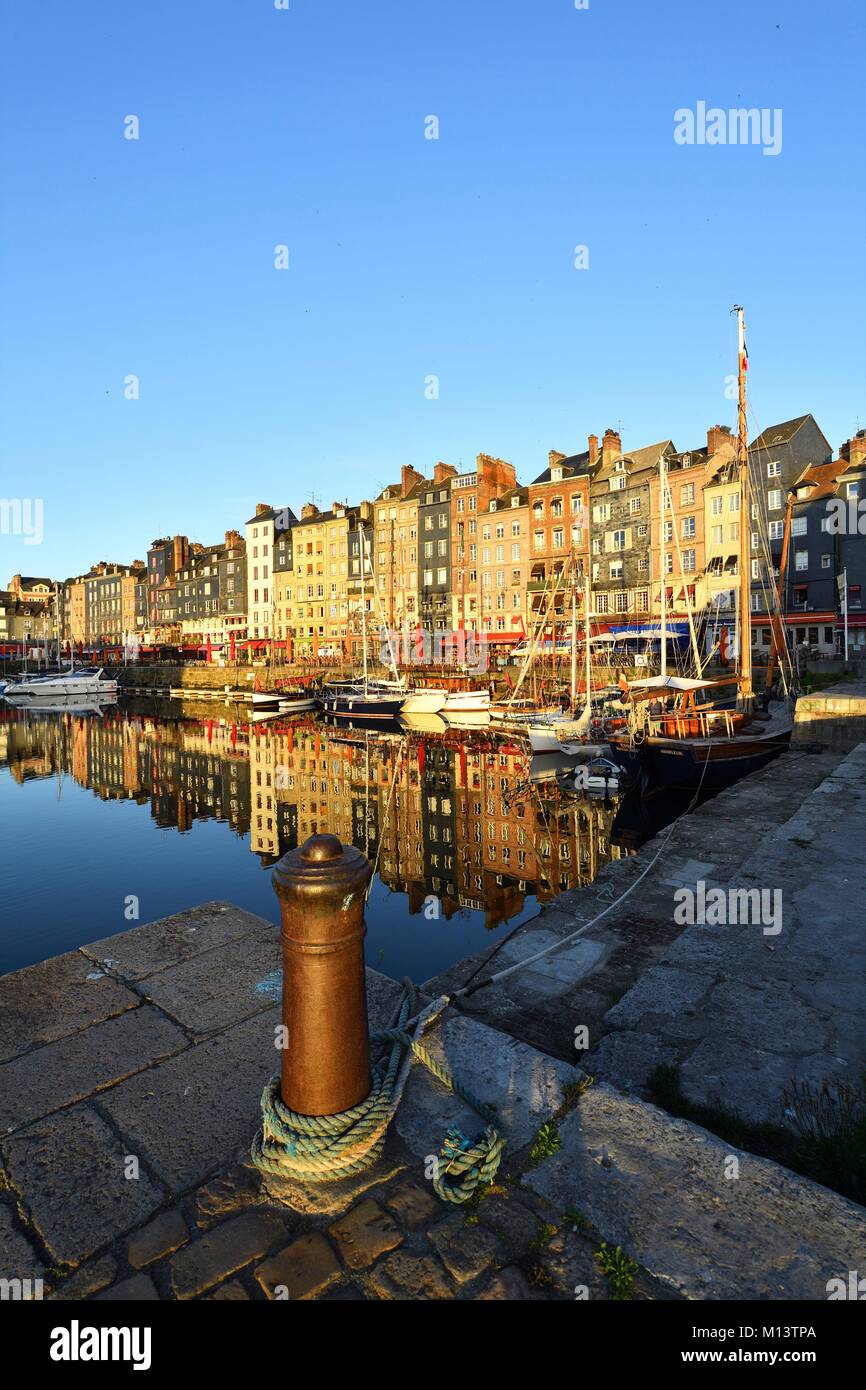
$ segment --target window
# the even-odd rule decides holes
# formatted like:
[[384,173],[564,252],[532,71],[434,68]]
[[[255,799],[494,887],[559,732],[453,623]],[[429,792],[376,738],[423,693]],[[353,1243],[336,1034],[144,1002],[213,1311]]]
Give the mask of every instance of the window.
[[629,510],[631,514],[636,514],[641,512],[641,497],[632,497],[629,502]]
[[682,554],[683,564],[683,570],[686,572],[694,572],[696,567],[696,551],[693,549],[685,549]]
[[673,525],[672,521],[665,521],[663,528],[663,538],[665,543],[671,543],[673,536]]
[[781,473],[781,463],[778,461],[772,461],[767,463],[767,474],[768,478],[780,477]]
[[545,547],[544,543],[545,539],[545,534],[543,530],[536,530],[533,534],[533,546],[536,551],[543,551]]
[[564,541],[564,532],[562,527],[558,527],[553,529],[553,544],[554,548],[562,548]]
[[721,496],[713,496],[711,503],[711,511],[714,516],[722,514],[724,505],[724,498]]
[[821,555],[821,569],[831,569],[831,560],[832,558],[830,554],[825,553]]
[[610,490],[612,491],[625,489],[627,480],[624,475],[619,475],[610,477]]
[[609,563],[609,578],[612,580],[620,580],[623,576],[623,561],[614,561]]
[[756,581],[760,579],[760,562],[756,559],[751,560],[751,578]]
[[611,548],[617,550],[624,550],[626,547],[626,534],[625,530],[618,530],[611,533],[612,541]]
[[618,592],[615,596],[615,609],[617,613],[624,613],[628,611],[628,592]]
[[693,503],[695,499],[695,484],[693,482],[682,486],[680,490],[680,505],[689,505]]
[[808,569],[809,563],[809,554],[808,550],[797,550],[795,553],[795,569],[798,571],[804,571]]
[[715,526],[711,528],[711,536],[713,544],[721,545],[723,542],[723,526]]
[[696,533],[696,520],[694,516],[687,516],[682,519],[682,539],[689,539],[694,538]]
[[739,493],[729,495],[728,504],[728,510],[731,512],[738,512],[740,508],[740,497]]
[[771,489],[767,495],[767,504],[769,510],[780,510],[783,505],[783,494],[781,489]]
[[793,518],[791,526],[791,535],[798,536],[806,535],[808,530],[808,522],[806,517]]
[[[783,538],[784,530],[784,524],[780,521],[771,521],[768,526],[768,536],[770,540],[779,540]],[[753,548],[757,549],[759,547],[753,538]]]

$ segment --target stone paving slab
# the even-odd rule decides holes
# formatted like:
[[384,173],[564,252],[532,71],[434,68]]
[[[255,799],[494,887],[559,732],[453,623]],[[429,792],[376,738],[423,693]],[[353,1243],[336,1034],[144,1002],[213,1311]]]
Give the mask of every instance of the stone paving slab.
[[[526,1145],[563,1102],[565,1086],[576,1078],[575,1069],[464,1015],[450,1013],[424,1036],[424,1045],[472,1094],[496,1107],[496,1125],[513,1151]],[[413,1067],[395,1123],[398,1132],[420,1164],[414,1177],[424,1177],[423,1163],[427,1156],[437,1153],[449,1127],[456,1125],[469,1137],[483,1131],[486,1122],[465,1102],[447,1089],[419,1064]]]
[[[602,1231],[608,1243],[618,1245],[663,1283],[691,1299],[827,1299],[827,1281],[861,1265],[866,1243],[866,1210],[770,1162],[736,1150],[697,1126],[670,1117],[650,1104],[620,1094],[604,1084],[591,1087],[559,1128],[562,1149],[525,1178],[533,1191],[555,1203],[557,1209],[574,1206]],[[739,1161],[739,1177],[726,1177],[732,1155]]]
[[278,928],[263,919],[227,903],[214,901],[158,921],[139,926],[86,945],[81,949],[89,957],[129,981],[137,981],[177,966],[183,961],[247,937],[277,940]]
[[278,1055],[274,1046],[275,1028],[279,1022],[279,1010],[273,1006],[147,1071],[124,1082],[99,1096],[98,1105],[124,1135],[133,1152],[140,1152],[174,1194],[203,1181],[227,1155],[250,1143],[259,1123],[261,1094],[266,1081],[278,1068]]
[[145,1006],[132,1009],[71,1036],[32,1051],[0,1066],[0,1132],[11,1130],[89,1095],[187,1047],[189,1043],[185,1033],[155,1009]]
[[88,1102],[39,1121],[3,1141],[3,1153],[9,1176],[45,1245],[55,1260],[75,1266],[151,1215],[164,1201],[164,1191],[140,1163],[137,1177],[129,1166],[130,1150]]
[[[866,895],[866,745],[861,745],[834,766],[772,834],[752,846],[728,888],[765,892],[782,910],[772,923],[690,924],[604,1019],[607,1034],[583,1062],[592,1073],[618,1086],[644,1093],[660,1052],[673,1045],[683,1093],[693,1103],[727,1108],[750,1123],[788,1123],[785,1093],[794,1082],[837,1080],[857,1084],[866,1069],[866,988],[858,974],[866,958],[862,903]],[[615,1042],[615,1034],[623,1029],[630,1035],[625,1046]],[[644,1064],[640,1063],[637,1035],[645,1042]]]
[[69,1035],[135,1007],[140,1003],[138,996],[121,982],[109,977],[95,968],[93,961],[80,952],[75,951],[0,977],[0,1063],[31,1049]]
[[138,986],[141,993],[189,1031],[201,1035],[214,1033],[272,1006],[274,990],[269,980],[279,966],[280,952],[278,937],[275,930],[270,938],[252,935],[226,943],[221,949],[207,951],[140,981]]
[[27,1280],[41,1279],[46,1283],[46,1275],[44,1267],[34,1247],[18,1228],[10,1204],[0,1204],[0,1278]]

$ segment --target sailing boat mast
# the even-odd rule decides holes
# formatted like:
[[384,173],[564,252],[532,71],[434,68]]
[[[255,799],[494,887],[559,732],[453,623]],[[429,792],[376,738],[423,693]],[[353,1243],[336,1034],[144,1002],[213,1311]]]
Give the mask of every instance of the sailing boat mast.
[[665,558],[665,508],[667,487],[666,474],[666,460],[663,452],[659,460],[660,514],[659,544],[660,588],[660,673],[663,678],[667,675],[666,569]]
[[365,534],[363,521],[359,516],[358,525],[360,537],[361,560],[360,569],[361,573],[360,580],[360,587],[361,599],[360,606],[362,633],[363,667],[363,675],[364,693],[368,694],[368,672],[367,639],[365,604]]
[[740,498],[740,693],[742,702],[749,702],[752,693],[751,625],[749,544],[750,530],[749,479],[745,377],[747,359],[746,355],[744,313],[742,306],[736,305],[733,311],[737,314],[738,334],[738,444],[737,449]]

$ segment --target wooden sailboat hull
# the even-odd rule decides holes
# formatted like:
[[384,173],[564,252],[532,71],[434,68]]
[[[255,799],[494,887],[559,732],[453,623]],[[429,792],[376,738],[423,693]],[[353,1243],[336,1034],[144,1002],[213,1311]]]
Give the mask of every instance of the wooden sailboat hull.
[[645,770],[652,784],[661,788],[712,791],[723,790],[753,772],[758,771],[783,752],[790,742],[791,732],[790,727],[785,731],[751,737],[744,735],[729,739],[669,739],[651,736],[632,749],[627,738],[613,738],[610,743],[611,755],[616,762],[632,775]]

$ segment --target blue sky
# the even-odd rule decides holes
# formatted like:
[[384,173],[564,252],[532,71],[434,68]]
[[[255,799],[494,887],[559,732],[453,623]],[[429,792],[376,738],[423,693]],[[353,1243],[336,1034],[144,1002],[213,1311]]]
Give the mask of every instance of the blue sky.
[[[724,379],[734,368],[732,302],[746,305],[755,426],[812,410],[834,447],[866,422],[864,379],[864,101],[855,70],[866,34],[863,6],[849,3],[592,0],[584,11],[566,0],[291,0],[288,12],[265,0],[154,0],[134,5],[5,2],[0,66],[2,215],[0,495],[44,498],[44,543],[0,535],[0,584],[16,571],[64,577],[99,559],[140,559],[154,536],[179,531],[209,543],[266,500],[280,505],[370,496],[409,463],[429,472],[437,458],[468,467],[480,450],[513,460],[523,481],[544,467],[548,450],[585,448],[587,434],[620,424],[626,449],[670,436],[683,449],[703,442],[708,424],[735,422]],[[782,109],[782,152],[773,158],[755,146],[677,146],[673,138],[675,110],[706,104]],[[125,116],[140,117],[140,139],[123,139]],[[589,247],[589,269],[574,269],[574,246]],[[289,246],[289,270],[274,269],[276,245]],[[140,399],[124,399],[124,379],[139,376]],[[439,140],[424,139],[426,116],[439,117]],[[439,399],[425,398],[425,378],[439,377]]]

